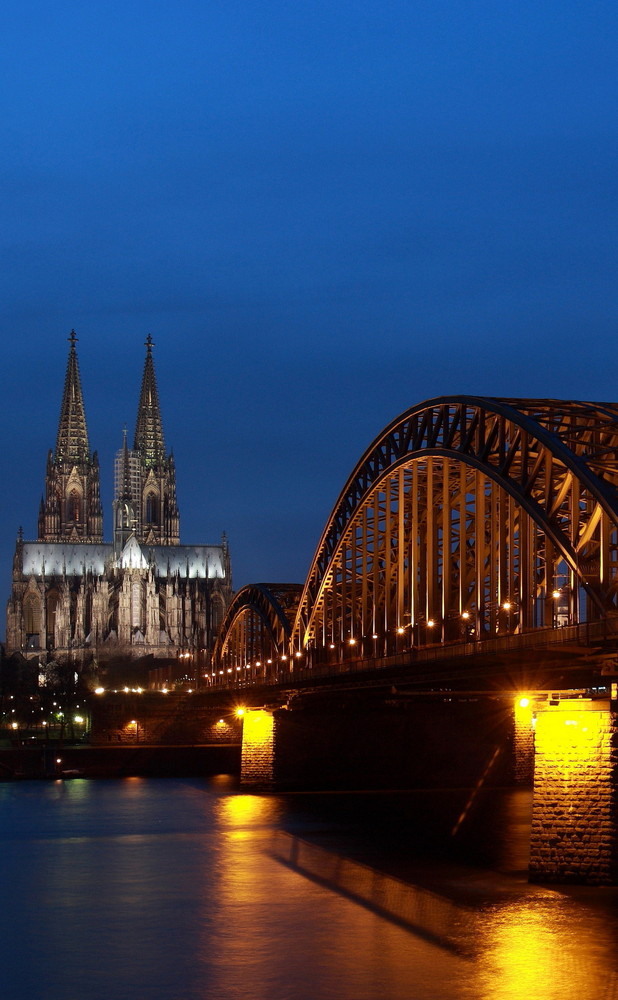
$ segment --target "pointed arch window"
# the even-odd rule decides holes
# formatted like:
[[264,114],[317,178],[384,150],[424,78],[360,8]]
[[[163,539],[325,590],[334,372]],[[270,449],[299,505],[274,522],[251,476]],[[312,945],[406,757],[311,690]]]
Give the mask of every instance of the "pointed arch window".
[[158,501],[156,495],[152,493],[149,493],[146,498],[146,524],[154,524],[158,523]]
[[24,630],[27,638],[36,636],[40,633],[41,623],[41,602],[39,597],[34,594],[29,594],[24,598],[23,608]]
[[225,612],[225,607],[223,598],[221,594],[216,593],[212,595],[211,604],[211,622],[214,635],[219,631]]
[[68,520],[78,525],[82,519],[82,498],[76,490],[72,490],[68,499]]
[[59,599],[59,593],[55,590],[51,590],[47,597],[47,640],[49,646],[55,644],[55,634],[57,614]]

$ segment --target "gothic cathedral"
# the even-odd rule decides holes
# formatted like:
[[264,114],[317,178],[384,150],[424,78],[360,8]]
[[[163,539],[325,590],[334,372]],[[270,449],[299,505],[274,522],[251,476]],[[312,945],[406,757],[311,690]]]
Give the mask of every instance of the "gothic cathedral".
[[153,340],[148,336],[133,448],[129,449],[125,431],[123,444],[115,459],[112,543],[104,542],[97,453],[90,451],[76,348],[76,335],[72,332],[55,451],[49,452],[36,541],[25,541],[20,530],[14,558],[12,591],[7,610],[6,653],[18,652],[42,662],[71,658],[75,663],[129,657],[173,658],[188,652],[206,665],[214,639],[232,596],[230,558],[225,538],[221,545],[181,545],[173,455],[166,454],[152,352]]

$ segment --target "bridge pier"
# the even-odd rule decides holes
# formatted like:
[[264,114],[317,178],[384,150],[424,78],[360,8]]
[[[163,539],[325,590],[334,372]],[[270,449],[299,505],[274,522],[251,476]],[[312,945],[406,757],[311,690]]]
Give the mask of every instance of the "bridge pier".
[[618,774],[617,717],[609,702],[580,699],[553,700],[536,712],[534,787],[530,863],[531,881],[609,885],[618,882],[617,817],[617,778]]
[[275,718],[272,710],[259,708],[257,709],[245,709],[243,717],[240,784],[241,791],[269,791],[275,787]]

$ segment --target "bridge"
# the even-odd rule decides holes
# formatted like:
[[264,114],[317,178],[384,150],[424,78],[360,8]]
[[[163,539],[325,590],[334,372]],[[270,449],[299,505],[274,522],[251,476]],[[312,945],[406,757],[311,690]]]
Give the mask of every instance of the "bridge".
[[[304,584],[250,584],[237,594],[222,625],[207,681],[212,690],[240,690],[248,708],[243,737],[243,778],[247,785],[304,774],[307,782],[325,780],[351,761],[366,782],[397,773],[403,781],[461,781],[479,788],[510,750],[520,777],[535,773],[530,872],[540,880],[618,882],[617,682],[618,678],[618,405],[609,403],[457,396],[430,400],[405,411],[376,437],[350,474],[325,525]],[[281,711],[302,704],[306,713]]]
[[304,585],[250,585],[239,591],[227,614],[216,647],[210,680],[219,685],[281,684],[314,678],[466,657],[562,646],[599,648],[605,668],[611,670],[616,657],[614,635],[618,630],[618,404],[551,400],[502,399],[459,396],[429,400],[410,409],[385,428],[364,453],[345,484],[322,533]]

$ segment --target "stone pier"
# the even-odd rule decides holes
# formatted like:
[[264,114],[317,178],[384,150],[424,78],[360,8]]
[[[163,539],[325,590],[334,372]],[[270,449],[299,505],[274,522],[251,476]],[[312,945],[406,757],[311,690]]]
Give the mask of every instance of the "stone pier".
[[573,699],[551,701],[536,712],[534,791],[531,837],[530,876],[531,881],[609,885],[617,882],[616,789],[617,766],[616,728],[617,718],[609,702]]

